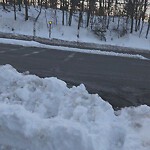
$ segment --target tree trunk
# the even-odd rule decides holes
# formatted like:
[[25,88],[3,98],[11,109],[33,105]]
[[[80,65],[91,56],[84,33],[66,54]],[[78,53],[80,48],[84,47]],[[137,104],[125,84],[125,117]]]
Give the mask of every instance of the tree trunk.
[[71,6],[69,16],[69,26],[71,26],[72,21],[73,9],[74,8],[73,3],[70,3],[70,8]]
[[149,15],[148,26],[146,35],[146,39],[147,39],[150,28],[150,17]]
[[33,28],[33,41],[35,39],[36,33],[36,23],[41,13],[42,9],[42,0],[41,1],[41,5],[40,10],[37,16],[34,21]]
[[24,0],[25,8],[25,21],[29,20],[28,19],[28,5],[26,4],[28,4],[27,0]]
[[45,0],[45,9],[49,8],[48,7],[47,4],[47,0]]
[[87,14],[87,26],[86,24],[87,28],[89,26],[89,22],[91,13],[91,9],[92,5],[91,0],[89,0],[89,4],[88,2],[89,6],[89,8]]
[[131,7],[131,11],[130,9],[131,13],[131,28],[130,33],[133,33],[134,19],[134,12],[135,4],[135,0],[132,1],[134,2],[130,1]]
[[80,25],[82,20],[82,13],[84,13],[84,0],[82,0],[82,3],[80,7],[79,19],[78,24],[78,31],[80,29]]
[[144,0],[142,0],[139,8],[139,16],[138,21],[137,30],[141,29],[140,28],[142,15],[142,9]]
[[135,32],[137,32],[138,28],[138,17],[137,19],[138,15],[138,2],[136,0],[135,5]]
[[99,15],[102,16],[103,15],[102,6],[102,0],[99,0]]
[[117,30],[119,29],[120,23],[120,14],[118,17],[118,21]]
[[69,17],[69,26],[71,26],[72,20],[73,11],[71,7]]
[[18,0],[19,10],[20,12],[21,10],[21,0]]
[[40,4],[40,0],[38,0],[38,7]]
[[79,32],[80,26],[82,19],[82,13],[84,13],[84,0],[82,0],[82,4],[80,6],[79,21],[78,22],[78,32],[77,36],[79,39]]
[[14,1],[14,6],[13,4],[14,8],[14,18],[16,21],[16,7],[15,0]]
[[142,26],[140,31],[140,35],[138,36],[142,36],[141,35],[143,28],[145,16],[146,11],[148,3],[148,0],[145,0],[144,5],[144,11],[142,17]]
[[3,4],[3,9],[5,9],[5,0],[3,0],[2,6]]
[[111,2],[112,1],[108,0],[108,7],[107,12],[108,12],[107,25],[107,30],[109,28],[110,18],[110,10]]
[[64,25],[64,12],[65,14],[64,9],[65,4],[64,6],[64,0],[63,0],[61,6],[62,4],[62,25]]

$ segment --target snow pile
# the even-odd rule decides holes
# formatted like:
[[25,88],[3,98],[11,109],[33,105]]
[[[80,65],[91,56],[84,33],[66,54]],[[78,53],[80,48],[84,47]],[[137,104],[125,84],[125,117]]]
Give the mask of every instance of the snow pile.
[[0,66],[0,150],[74,150],[134,150],[132,149],[141,150],[150,150],[150,132],[149,128],[150,120],[150,108],[147,106],[142,106],[135,108],[126,108],[116,112],[112,109],[111,105],[104,101],[97,95],[88,94],[83,84],[77,87],[67,88],[66,83],[55,78],[40,78],[34,75],[28,75],[25,73],[18,73],[14,68],[9,65]]

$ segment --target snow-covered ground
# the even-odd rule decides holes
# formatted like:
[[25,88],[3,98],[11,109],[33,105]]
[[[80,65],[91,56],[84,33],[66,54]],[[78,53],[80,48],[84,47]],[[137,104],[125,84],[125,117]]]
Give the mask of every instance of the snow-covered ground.
[[[36,24],[36,36],[47,38],[49,38],[49,26],[47,22],[52,21],[51,39],[52,38],[61,39],[70,41],[74,41],[87,42],[101,44],[116,45],[125,47],[129,47],[150,50],[150,33],[147,40],[145,37],[146,33],[147,26],[145,23],[145,27],[140,38],[139,37],[139,32],[135,32],[132,34],[128,33],[123,37],[118,38],[119,33],[121,32],[115,30],[114,26],[117,26],[111,20],[110,25],[110,29],[114,29],[110,33],[110,30],[107,30],[106,35],[106,43],[105,41],[101,41],[96,35],[94,35],[90,28],[87,29],[83,27],[80,28],[80,35],[78,39],[77,36],[77,23],[78,19],[77,14],[73,16],[72,27],[66,26],[66,18],[65,21],[65,26],[62,26],[62,12],[59,10],[55,11],[51,9],[42,9],[41,15],[40,16]],[[17,20],[15,21],[14,19],[13,8],[6,8],[10,11],[3,10],[1,5],[0,7],[0,32],[12,33],[16,34],[31,35],[33,36],[33,27],[34,21],[38,14],[39,9],[37,8],[30,7],[29,12],[29,19],[28,21],[24,21],[24,9],[23,7],[21,12],[17,11]],[[122,28],[122,26],[123,22],[120,22],[120,28]],[[85,18],[84,23],[86,21],[86,17],[83,18]],[[115,21],[118,22],[118,20]]]
[[150,108],[145,105],[137,107],[124,108],[124,109],[118,111],[114,111],[111,105],[100,98],[97,94],[93,95],[89,94],[83,84],[77,87],[67,88],[66,83],[56,78],[40,78],[34,75],[29,75],[26,73],[18,73],[11,65],[0,66],[0,150],[134,150],[150,150],[150,131],[149,127],[150,121]]
[[[90,95],[83,84],[77,87],[68,88],[65,82],[53,77],[47,78],[40,78],[34,75],[28,75],[28,72],[18,73],[11,65],[5,65],[0,67],[0,150],[134,150],[150,150],[150,131],[149,127],[150,121],[150,107],[145,105],[137,107],[124,108],[118,111],[114,111],[111,105],[103,100],[96,94]],[[61,39],[72,41],[77,41],[104,44],[120,45],[121,46],[139,48],[150,50],[150,37],[147,39],[144,38],[145,32],[139,39],[137,33],[129,34],[124,37],[118,39],[116,33],[107,33],[107,41],[105,42],[100,41],[89,29],[81,28],[79,40],[77,37],[77,23],[74,17],[73,25],[70,27],[61,25],[61,11],[57,11],[57,21],[56,19],[54,10],[42,10],[42,13],[36,25],[36,35],[42,37],[49,38],[47,23],[50,19],[53,21],[51,37]],[[13,17],[13,12],[4,11],[0,7],[0,32],[4,32],[18,34],[33,35],[33,24],[34,20],[37,15],[37,9],[31,7],[29,10],[29,21],[24,21],[24,11],[17,13],[17,20],[14,21]],[[146,59],[144,57],[139,55],[119,54],[112,52],[107,52],[87,50],[82,50],[73,48],[55,47],[55,49],[61,50],[74,51],[99,54]],[[53,48],[52,46],[48,46],[33,42],[29,42],[13,40],[7,40],[0,38],[1,43],[19,44],[25,46],[34,46],[48,48]]]

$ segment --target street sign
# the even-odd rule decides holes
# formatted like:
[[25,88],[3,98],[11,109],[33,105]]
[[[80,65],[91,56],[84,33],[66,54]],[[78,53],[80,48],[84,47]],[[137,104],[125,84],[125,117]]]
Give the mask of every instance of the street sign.
[[50,24],[52,24],[52,21],[47,22]]
[[49,23],[49,38],[51,38],[51,31],[52,25],[52,21],[47,22]]

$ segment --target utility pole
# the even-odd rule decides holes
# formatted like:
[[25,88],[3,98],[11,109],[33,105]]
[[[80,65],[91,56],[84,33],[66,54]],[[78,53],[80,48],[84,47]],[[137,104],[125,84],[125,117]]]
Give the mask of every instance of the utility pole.
[[52,21],[49,21],[49,38],[51,38],[51,33],[52,25]]

